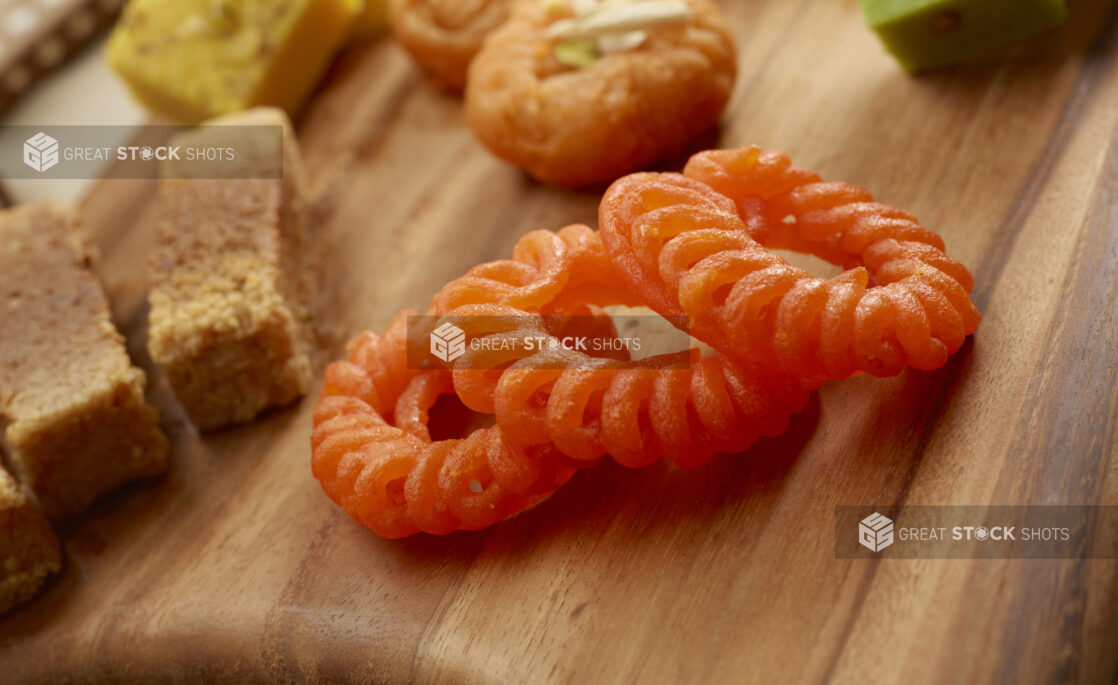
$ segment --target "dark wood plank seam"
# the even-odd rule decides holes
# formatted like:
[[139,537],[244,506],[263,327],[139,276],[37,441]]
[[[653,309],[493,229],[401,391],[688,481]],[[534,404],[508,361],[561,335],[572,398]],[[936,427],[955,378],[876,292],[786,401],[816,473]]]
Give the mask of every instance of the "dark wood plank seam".
[[1023,191],[1012,205],[1006,219],[995,232],[997,239],[980,262],[977,283],[971,298],[980,309],[986,304],[990,295],[999,281],[1022,227],[1032,212],[1043,188],[1047,185],[1058,160],[1062,155],[1068,141],[1076,130],[1082,115],[1096,99],[1097,87],[1104,79],[1110,69],[1115,49],[1118,44],[1118,5],[1112,5],[1110,12],[1099,34],[1087,52],[1084,65],[1055,127],[1055,133],[1048,140],[1037,163],[1030,173]]
[[[1062,460],[1058,462],[1065,482],[1080,483],[1094,491],[1080,493],[1088,496],[1088,501],[1072,499],[1075,493],[1061,493],[1070,498],[1069,504],[1098,504],[1101,494],[1099,473],[1106,474],[1110,452],[1107,445],[1110,438],[1106,425],[1118,400],[1118,385],[1113,385],[1106,401],[1090,406],[1092,417],[1087,425],[1103,424],[1103,435],[1096,460]],[[1092,194],[1092,204],[1103,216],[1088,215],[1078,236],[1075,255],[1093,255],[1097,263],[1108,258],[1103,251],[1093,249],[1092,240],[1102,235],[1103,249],[1107,242],[1105,233],[1109,230],[1107,211],[1114,213],[1110,187],[1118,169],[1118,129],[1106,149],[1106,157]],[[1065,640],[1065,647],[1081,647],[1085,637],[1087,557],[1088,550],[1084,550],[1085,557],[1070,562],[1069,567],[1059,573],[1061,585],[1073,586],[1078,592],[1071,594],[1048,594],[1049,600],[1054,601],[1059,597],[1065,597],[1063,608],[1055,613],[1054,618],[1063,624],[1060,637]],[[1014,434],[1017,438],[1009,448],[1009,453],[1029,454],[1031,441],[1027,438],[1030,418],[1045,414],[1046,403],[1038,403],[1037,410],[1020,415]],[[1064,324],[1077,312],[1065,307],[1057,313],[1047,331],[1042,349],[1051,351],[1060,349],[1061,332],[1067,330]],[[1082,652],[1064,649],[1061,670],[1047,675],[1047,679],[1055,681],[1080,680],[1078,657]],[[1021,653],[1026,646],[1025,625],[1018,624],[1010,627],[1003,639],[1000,654]],[[1021,569],[1022,586],[1027,587],[1043,587],[1053,572],[1052,567],[1031,565]],[[1083,277],[1078,263],[1065,274],[1060,292],[1072,292],[1072,286]],[[1038,375],[1033,378],[1026,393],[1030,397],[1046,397],[1042,391],[1048,384],[1047,379]],[[1021,665],[1018,660],[1003,661],[1002,677],[1011,680],[1019,676]],[[1101,293],[1096,298],[1108,300],[1107,293]],[[1071,470],[1078,463],[1083,467],[1082,471]],[[1106,380],[1102,380],[1100,390],[1105,390]]]
[[[997,240],[981,261],[979,273],[982,280],[971,295],[981,310],[1003,273],[1006,261],[1016,243],[1020,231],[1037,202],[1041,190],[1047,185],[1055,166],[1083,113],[1094,100],[1096,88],[1108,71],[1110,60],[1091,59],[1097,56],[1111,53],[1118,33],[1118,5],[1112,7],[1100,33],[1088,51],[1088,58],[1065,105],[1055,128],[1056,132],[1047,142],[1039,160],[1030,172],[1022,193],[1014,202],[1006,219],[996,230]],[[945,380],[923,431],[895,505],[898,509],[905,503],[937,424],[943,413],[947,398],[960,379],[958,373],[962,359],[970,354],[972,344],[969,340],[967,345],[955,355],[941,374]],[[821,682],[831,681],[840,658],[850,639],[879,566],[875,562],[867,573],[867,579],[858,584],[859,597],[845,625]]]

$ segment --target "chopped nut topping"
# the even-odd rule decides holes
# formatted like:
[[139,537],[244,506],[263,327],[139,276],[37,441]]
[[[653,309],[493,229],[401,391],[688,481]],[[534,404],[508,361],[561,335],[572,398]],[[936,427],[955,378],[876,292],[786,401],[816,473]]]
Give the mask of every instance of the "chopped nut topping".
[[597,43],[598,50],[603,54],[610,54],[628,51],[637,48],[646,40],[648,35],[647,31],[641,30],[635,30],[622,33],[612,34],[607,34],[599,37]]
[[593,9],[585,14],[578,14],[575,18],[554,22],[548,32],[551,36],[565,39],[578,38],[590,38],[606,35],[653,28],[658,26],[683,24],[691,21],[692,15],[688,6],[679,0],[632,0],[625,2],[614,2],[593,3]]
[[[648,30],[659,26],[680,25],[692,21],[691,9],[681,0],[568,0],[566,5],[575,16],[557,20],[549,26],[547,34],[562,41],[555,46],[556,59],[566,65],[578,68],[590,66],[599,56],[636,49],[648,38]],[[543,0],[544,7],[551,13],[562,0]],[[594,49],[588,52],[588,44]]]
[[598,58],[598,48],[593,40],[585,39],[571,39],[555,45],[554,54],[557,60],[564,65],[576,68],[585,68],[591,66]]

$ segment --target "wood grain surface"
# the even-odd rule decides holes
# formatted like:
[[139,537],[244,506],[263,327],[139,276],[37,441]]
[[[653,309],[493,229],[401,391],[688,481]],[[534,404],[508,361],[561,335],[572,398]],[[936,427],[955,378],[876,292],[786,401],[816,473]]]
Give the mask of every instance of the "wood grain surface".
[[[987,63],[913,78],[901,73],[862,24],[854,0],[745,0],[726,4],[739,40],[741,73],[722,132],[703,146],[755,143],[788,151],[797,163],[872,189],[880,200],[913,210],[976,275],[975,297],[986,318],[977,334],[941,371],[828,383],[785,435],[693,471],[662,464],[633,472],[610,463],[580,474],[548,502],[488,531],[384,542],[350,520],[324,496],[308,468],[312,398],[243,428],[198,436],[145,354],[144,261],[152,243],[152,181],[102,181],[83,207],[103,251],[102,275],[133,356],[146,367],[174,449],[167,477],[130,486],[63,531],[65,569],[32,603],[0,620],[0,681],[124,681],[757,682],[1110,682],[1118,665],[1118,560],[836,560],[833,512],[841,504],[1118,504],[1118,16],[1109,1],[1071,0],[1069,24]],[[383,39],[342,55],[298,126],[317,192],[317,245],[321,253],[318,370],[338,354],[346,338],[364,327],[381,328],[401,306],[422,306],[440,285],[480,261],[504,256],[526,230],[595,220],[598,195],[541,187],[487,154],[464,126],[461,103],[430,88],[398,47]]]

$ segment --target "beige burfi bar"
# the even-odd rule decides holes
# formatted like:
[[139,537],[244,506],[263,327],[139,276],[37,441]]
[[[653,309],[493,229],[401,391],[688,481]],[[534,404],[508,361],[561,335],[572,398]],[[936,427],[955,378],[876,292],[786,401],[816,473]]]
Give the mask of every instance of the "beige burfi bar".
[[275,178],[190,178],[206,171],[196,166],[166,167],[160,186],[159,245],[150,263],[149,351],[161,367],[192,420],[202,431],[249,420],[266,408],[288,404],[306,393],[312,377],[309,355],[312,339],[305,263],[308,243],[304,176],[296,143],[285,113],[275,108],[259,108],[210,121],[220,126],[203,127],[179,136],[175,143],[197,149],[222,139],[221,125],[282,127],[282,135],[271,138],[276,149],[269,150],[266,137],[256,141],[258,150],[238,157],[237,164],[250,173],[253,165],[282,164],[282,173]]
[[49,574],[57,572],[60,568],[60,552],[58,543],[49,523],[28,495],[4,469],[0,467],[0,614],[32,597]]
[[144,400],[145,374],[132,366],[120,336],[112,324],[105,296],[92,270],[93,248],[75,212],[45,205],[15,207],[0,214],[0,416],[7,425],[3,442],[17,474],[34,492],[47,515],[57,520],[79,512],[100,496],[129,480],[164,472],[167,442],[157,425],[158,413]]

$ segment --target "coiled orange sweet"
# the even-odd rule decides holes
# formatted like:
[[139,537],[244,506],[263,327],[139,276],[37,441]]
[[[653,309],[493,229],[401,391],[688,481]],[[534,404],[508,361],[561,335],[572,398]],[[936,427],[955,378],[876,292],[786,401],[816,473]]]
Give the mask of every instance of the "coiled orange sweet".
[[[454,371],[408,369],[406,311],[395,319],[383,337],[365,332],[350,344],[349,358],[330,365],[315,416],[311,464],[326,493],[355,519],[385,537],[400,537],[422,531],[438,534],[484,527],[535,504],[563,483],[575,469],[593,465],[608,451],[624,466],[642,466],[664,456],[683,466],[699,465],[717,453],[742,451],[760,435],[776,435],[785,429],[789,415],[806,407],[809,383],[720,357],[700,359],[696,350],[633,362],[624,357],[591,357],[584,353],[556,350],[468,354],[456,359]],[[479,321],[471,336],[551,336],[545,314],[578,315],[579,332],[609,335],[615,333],[599,306],[635,301],[608,260],[598,234],[584,226],[570,226],[556,233],[536,231],[519,241],[511,259],[481,265],[440,290],[429,313],[462,322]],[[454,392],[472,409],[497,415],[495,427],[476,430],[462,440],[431,440],[427,413],[439,395]]]
[[[874,202],[868,191],[848,184],[823,182],[815,173],[793,166],[786,154],[752,147],[695,154],[681,174],[635,174],[615,181],[600,205],[600,228],[607,250],[632,289],[662,315],[687,315],[692,334],[734,358],[750,360],[778,372],[816,380],[845,378],[860,371],[882,376],[896,375],[907,366],[930,371],[943,365],[977,327],[981,317],[969,297],[974,279],[964,266],[945,254],[943,240],[905,211]],[[815,254],[848,270],[832,279],[815,278],[766,248],[782,248]]]
[[497,428],[478,429],[464,439],[433,441],[427,426],[428,412],[440,395],[453,392],[450,375],[446,370],[413,371],[406,364],[406,317],[413,312],[403,312],[393,320],[384,336],[364,332],[350,343],[348,359],[330,364],[314,415],[312,439],[312,471],[326,493],[354,519],[385,538],[399,538],[422,531],[441,535],[461,529],[481,529],[536,504],[569,478],[574,469],[561,466],[558,459],[529,459],[509,453]]

